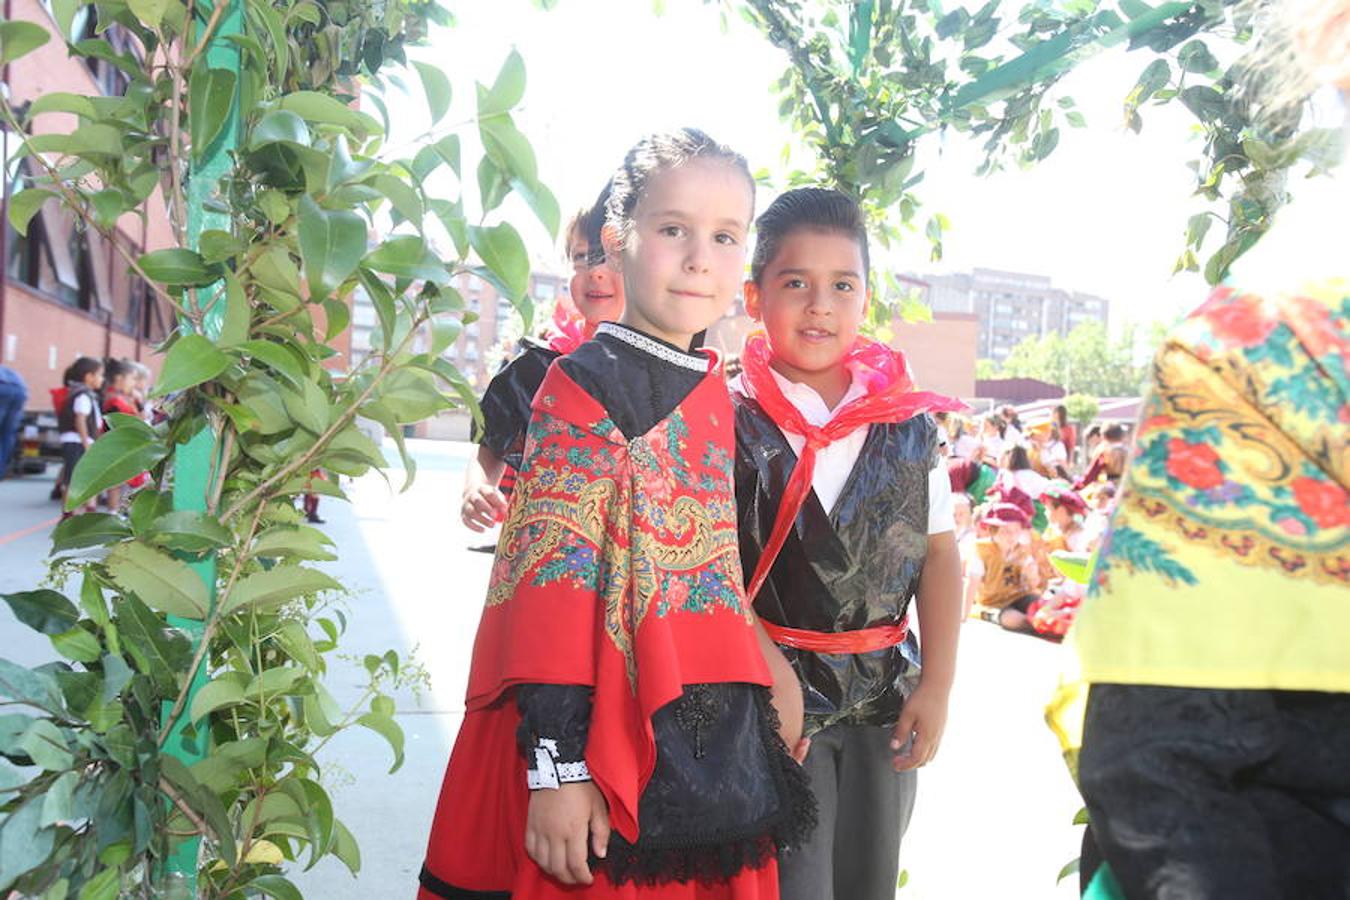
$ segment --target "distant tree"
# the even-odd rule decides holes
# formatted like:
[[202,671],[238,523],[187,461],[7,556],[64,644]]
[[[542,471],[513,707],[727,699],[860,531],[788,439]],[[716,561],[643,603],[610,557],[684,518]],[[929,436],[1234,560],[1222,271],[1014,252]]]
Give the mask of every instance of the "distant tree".
[[1127,327],[1119,337],[1112,341],[1102,323],[1090,322],[1079,325],[1062,338],[1058,333],[1028,338],[1015,346],[993,377],[1012,377],[1033,378],[1061,386],[1070,393],[1083,393],[1095,396],[1129,396],[1139,392],[1146,370],[1137,362],[1141,357],[1137,329],[1132,325]]
[[1063,404],[1066,408],[1068,417],[1071,422],[1084,426],[1090,423],[1098,414],[1100,406],[1096,398],[1082,394],[1072,394],[1064,398]]
[[986,380],[998,377],[998,367],[996,361],[989,359],[978,359],[976,362],[975,377],[980,380]]

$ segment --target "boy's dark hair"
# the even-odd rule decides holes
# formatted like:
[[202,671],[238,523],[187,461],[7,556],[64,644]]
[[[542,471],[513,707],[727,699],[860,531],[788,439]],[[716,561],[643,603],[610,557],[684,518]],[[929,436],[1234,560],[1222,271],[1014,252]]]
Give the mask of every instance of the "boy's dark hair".
[[632,230],[634,212],[641,196],[653,176],[694,159],[720,160],[729,164],[744,176],[751,189],[753,217],[753,198],[755,183],[744,157],[729,147],[714,140],[704,132],[691,128],[682,128],[673,132],[652,134],[643,138],[629,150],[610,183],[611,192],[606,205],[606,224],[613,228],[621,246],[626,245]]
[[1101,426],[1097,424],[1092,424],[1085,433],[1085,438],[1100,437],[1102,434]]
[[863,262],[863,280],[867,279],[871,267],[865,218],[857,202],[838,190],[812,187],[791,190],[779,196],[756,221],[756,242],[751,264],[751,279],[758,285],[767,266],[777,255],[784,239],[798,229],[845,234],[859,245]]
[[104,364],[96,358],[81,356],[64,373],[66,382],[83,382],[86,376],[102,369]]
[[577,236],[585,237],[587,233],[585,223],[589,210],[583,208],[578,210],[567,220],[564,230],[562,253],[565,261],[570,265],[572,261],[572,245]]
[[1119,424],[1112,424],[1107,427],[1103,433],[1103,437],[1108,441],[1119,441],[1124,439],[1126,433],[1124,427]]

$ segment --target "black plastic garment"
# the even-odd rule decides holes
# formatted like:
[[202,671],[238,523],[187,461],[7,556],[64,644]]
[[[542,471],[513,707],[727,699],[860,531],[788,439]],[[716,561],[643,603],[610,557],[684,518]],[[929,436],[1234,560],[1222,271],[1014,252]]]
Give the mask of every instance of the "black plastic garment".
[[[899,623],[916,592],[927,548],[928,478],[936,459],[937,427],[930,417],[924,414],[902,423],[871,424],[865,443],[832,511],[826,512],[813,490],[808,496],[754,604],[758,614],[773,624],[819,632],[843,632]],[[912,632],[899,647],[861,654],[821,654],[782,648],[803,683],[807,735],[837,723],[888,726],[897,722],[901,706],[917,683],[920,664],[919,646]],[[754,571],[777,516],[778,501],[798,460],[782,432],[754,400],[733,394],[736,411],[736,485],[742,564],[747,577]]]
[[[607,860],[591,864],[605,867],[612,881],[651,884],[675,881],[724,879],[745,868],[756,866],[779,849],[802,841],[814,825],[816,809],[805,778],[777,734],[777,719],[765,688],[742,683],[688,684],[682,697],[657,711],[652,720],[657,752],[656,768],[639,802],[639,840],[634,846],[613,835]],[[630,439],[651,431],[705,376],[706,371],[680,367],[603,333],[558,362],[574,380],[604,406],[621,432]],[[517,701],[524,715],[520,740],[526,753],[540,737],[559,739],[559,762],[574,762],[562,750],[575,748],[579,715],[589,716],[590,688],[564,685],[523,685],[517,688]]]
[[521,463],[525,436],[531,415],[531,403],[550,365],[560,354],[550,347],[531,338],[524,338],[519,343],[520,353],[501,368],[491,381],[480,402],[483,419],[483,427],[474,426],[473,440],[489,448],[512,467],[518,469]]

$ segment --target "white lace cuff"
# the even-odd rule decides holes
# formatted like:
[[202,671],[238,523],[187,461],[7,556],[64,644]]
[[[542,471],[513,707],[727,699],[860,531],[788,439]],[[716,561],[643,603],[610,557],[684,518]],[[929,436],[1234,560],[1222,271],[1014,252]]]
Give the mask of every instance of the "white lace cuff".
[[557,762],[557,743],[554,739],[540,738],[534,750],[534,764],[527,772],[527,785],[530,790],[549,789],[558,789],[562,784],[589,781],[591,777],[587,764],[583,761],[567,762]]

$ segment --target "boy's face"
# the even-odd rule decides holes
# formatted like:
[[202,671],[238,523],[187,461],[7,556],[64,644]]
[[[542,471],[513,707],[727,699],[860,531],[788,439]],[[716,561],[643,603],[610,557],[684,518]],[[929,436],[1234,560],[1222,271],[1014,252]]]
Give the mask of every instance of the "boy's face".
[[686,346],[694,334],[717,322],[734,300],[745,265],[746,239],[753,208],[753,190],[743,173],[724,160],[697,159],[655,174],[648,182],[635,211],[632,228],[625,246],[605,248],[621,272],[626,303],[623,322],[678,346]]
[[623,313],[624,297],[621,278],[604,261],[593,265],[588,262],[589,246],[584,237],[578,236],[573,238],[569,250],[569,257],[572,261],[573,273],[570,283],[570,291],[573,302],[582,316],[589,325],[596,325],[605,321],[617,321]]
[[784,237],[774,258],[767,264],[759,284],[746,282],[745,293],[748,313],[763,324],[773,352],[775,366],[788,380],[801,381],[839,366],[854,342],[867,307],[868,298],[861,249],[851,236],[837,232],[800,229]]

